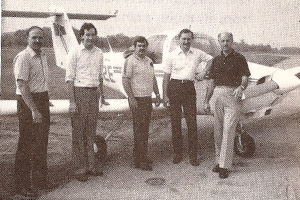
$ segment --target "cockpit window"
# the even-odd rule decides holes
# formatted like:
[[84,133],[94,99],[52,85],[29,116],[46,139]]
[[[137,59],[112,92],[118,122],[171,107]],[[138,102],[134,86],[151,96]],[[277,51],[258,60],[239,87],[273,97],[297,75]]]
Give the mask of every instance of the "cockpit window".
[[166,35],[156,35],[152,36],[147,39],[149,43],[149,45],[147,49],[148,53],[148,57],[149,57],[153,60],[154,64],[161,64],[162,62],[163,46],[167,37]]

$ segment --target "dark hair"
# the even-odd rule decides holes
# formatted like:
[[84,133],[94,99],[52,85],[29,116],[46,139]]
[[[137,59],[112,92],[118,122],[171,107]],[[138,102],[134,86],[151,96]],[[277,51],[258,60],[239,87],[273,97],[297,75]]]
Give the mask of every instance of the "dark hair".
[[79,31],[79,33],[80,37],[84,35],[84,30],[89,30],[93,28],[95,29],[96,36],[97,34],[97,30],[93,24],[91,23],[84,23],[81,27]]
[[147,47],[149,43],[148,42],[146,38],[142,36],[137,36],[134,41],[133,44],[135,48],[138,42],[141,43],[145,43]]
[[26,35],[28,37],[30,32],[35,29],[39,29],[44,33],[43,29],[41,27],[37,26],[33,26],[31,27],[27,30]]
[[192,39],[194,39],[194,34],[191,30],[187,29],[183,29],[179,32],[178,37],[179,39],[183,33],[191,33]]

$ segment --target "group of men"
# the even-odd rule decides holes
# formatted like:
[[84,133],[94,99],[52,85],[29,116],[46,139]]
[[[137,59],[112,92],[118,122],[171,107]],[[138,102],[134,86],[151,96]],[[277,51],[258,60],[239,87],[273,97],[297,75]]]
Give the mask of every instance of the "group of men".
[[[188,29],[182,29],[178,35],[179,41],[179,47],[169,54],[166,60],[164,68],[163,93],[163,105],[169,109],[172,129],[172,140],[174,152],[173,163],[178,165],[183,159],[183,140],[181,126],[182,115],[186,119],[188,130],[188,153],[190,164],[194,166],[199,166],[198,153],[198,141],[196,111],[196,91],[194,85],[195,80],[201,81],[206,74],[210,78],[204,105],[205,112],[210,112],[210,106],[209,102],[213,94],[216,95],[213,112],[215,120],[214,131],[216,154],[216,165],[212,171],[218,172],[220,178],[227,178],[232,164],[235,129],[239,120],[243,91],[247,86],[247,79],[250,75],[246,60],[243,56],[232,49],[233,37],[231,33],[219,33],[218,39],[222,49],[221,54],[214,58],[202,51],[191,47],[192,41],[194,37],[193,32]],[[15,163],[15,171],[16,193],[28,197],[37,197],[37,191],[51,187],[47,180],[47,150],[50,120],[48,89],[48,67],[45,55],[41,50],[44,38],[43,31],[40,27],[34,26],[28,30],[28,47],[18,54],[14,61],[14,71],[17,88],[19,130],[20,134]],[[102,176],[103,172],[94,151],[99,103],[103,103],[103,81],[102,77],[103,65],[103,52],[94,45],[98,30],[90,23],[84,23],[80,30],[81,44],[68,54],[65,79],[69,89],[71,122],[72,128],[72,156],[74,176],[78,181],[87,181],[89,176]],[[148,156],[148,137],[152,108],[152,92],[156,94],[155,105],[159,106],[161,98],[155,76],[153,62],[147,55],[147,50],[148,43],[145,37],[139,36],[134,41],[134,53],[126,59],[123,72],[123,87],[128,96],[129,107],[132,113],[134,141],[133,154],[133,163],[136,168],[147,171],[152,171],[152,162]],[[200,67],[204,62],[207,66],[205,71]]]

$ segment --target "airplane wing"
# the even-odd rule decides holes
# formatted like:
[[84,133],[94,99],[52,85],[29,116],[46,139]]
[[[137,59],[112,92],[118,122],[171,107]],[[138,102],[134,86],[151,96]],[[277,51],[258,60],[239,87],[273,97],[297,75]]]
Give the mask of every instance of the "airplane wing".
[[[53,16],[63,16],[64,14],[64,12],[42,12],[22,11],[12,11],[2,10],[2,17],[11,17],[30,18],[47,18]],[[93,20],[106,20],[112,17],[116,17],[116,13],[112,14],[90,14],[72,13],[67,13],[68,18],[71,19]]]

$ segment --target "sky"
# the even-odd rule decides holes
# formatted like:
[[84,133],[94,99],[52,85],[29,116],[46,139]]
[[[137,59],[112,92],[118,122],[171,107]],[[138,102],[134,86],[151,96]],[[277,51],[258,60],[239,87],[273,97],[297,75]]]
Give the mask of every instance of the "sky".
[[[56,8],[64,8],[65,12],[76,13],[105,14],[113,13],[118,10],[117,17],[109,19],[105,21],[90,21],[97,26],[99,36],[114,35],[120,33],[130,36],[142,35],[147,36],[172,29],[187,28],[191,27],[192,31],[196,31],[203,32],[217,38],[217,34],[224,31],[228,31],[233,33],[235,41],[239,42],[242,38],[247,44],[269,44],[273,47],[278,47],[291,46],[300,47],[300,0],[185,0],[82,0],[77,2],[73,0],[1,0],[2,10],[44,11],[50,11]],[[48,26],[45,19],[3,18],[1,19],[3,32],[14,31],[20,29],[25,29],[33,25]],[[79,29],[84,21],[72,20],[71,22],[75,28]]]

